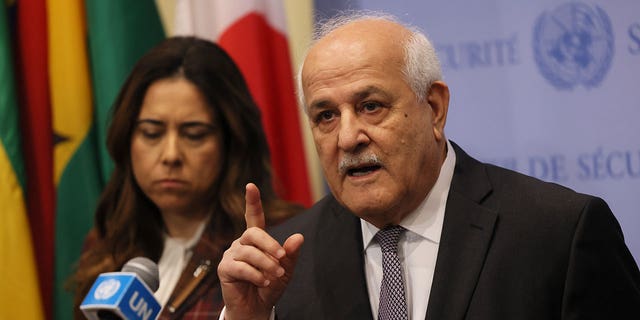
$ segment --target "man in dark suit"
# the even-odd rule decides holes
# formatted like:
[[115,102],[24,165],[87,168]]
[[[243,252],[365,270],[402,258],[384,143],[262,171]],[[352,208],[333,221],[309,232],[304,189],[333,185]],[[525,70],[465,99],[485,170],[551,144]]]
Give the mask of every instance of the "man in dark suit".
[[[218,268],[226,308],[224,317],[231,319],[334,319],[640,319],[640,271],[625,245],[619,225],[603,200],[477,161],[444,137],[444,131],[449,101],[449,89],[443,81],[434,49],[425,36],[384,17],[359,16],[330,21],[309,51],[300,74],[301,97],[307,111],[316,146],[331,193],[307,211],[266,233],[257,187],[247,185],[246,206],[247,231],[228,249]],[[388,249],[384,235],[393,230],[398,249]]]

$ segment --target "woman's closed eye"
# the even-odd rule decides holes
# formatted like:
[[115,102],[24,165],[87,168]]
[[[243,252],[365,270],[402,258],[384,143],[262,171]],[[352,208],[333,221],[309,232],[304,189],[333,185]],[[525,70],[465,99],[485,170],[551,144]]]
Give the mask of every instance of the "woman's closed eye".
[[162,136],[165,132],[164,128],[160,126],[148,125],[142,125],[137,128],[137,130],[144,139],[151,140],[155,140],[161,138]]
[[188,124],[184,125],[181,129],[181,136],[185,137],[188,140],[195,142],[201,141],[211,136],[215,133],[215,129],[212,125],[201,123],[194,124]]
[[154,140],[159,138],[165,133],[166,129],[165,125],[160,121],[149,119],[142,119],[137,122],[135,130],[138,133],[146,140]]
[[189,140],[196,141],[202,140],[208,136],[210,132],[211,131],[198,131],[194,132],[188,131],[190,132],[185,132],[184,131],[183,136]]

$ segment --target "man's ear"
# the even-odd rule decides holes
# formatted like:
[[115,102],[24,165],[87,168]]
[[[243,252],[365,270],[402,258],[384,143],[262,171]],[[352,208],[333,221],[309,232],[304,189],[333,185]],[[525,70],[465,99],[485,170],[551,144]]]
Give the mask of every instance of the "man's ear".
[[432,125],[436,139],[440,140],[444,139],[444,129],[446,121],[450,96],[448,86],[442,81],[436,81],[430,85],[427,95],[427,100],[432,112]]

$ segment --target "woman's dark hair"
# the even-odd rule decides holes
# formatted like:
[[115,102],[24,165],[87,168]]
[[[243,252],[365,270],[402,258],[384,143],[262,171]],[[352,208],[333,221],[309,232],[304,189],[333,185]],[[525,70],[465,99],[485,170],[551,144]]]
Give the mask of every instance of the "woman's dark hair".
[[195,85],[206,99],[222,135],[223,147],[223,160],[219,178],[210,189],[210,215],[208,228],[215,236],[214,242],[222,247],[227,245],[245,230],[244,219],[244,187],[249,182],[255,183],[260,189],[268,225],[282,220],[298,209],[278,199],[274,191],[268,146],[261,122],[260,112],[249,91],[240,71],[226,52],[214,43],[193,37],[173,37],[165,40],[142,57],[134,67],[114,103],[107,138],[108,150],[115,164],[115,169],[100,198],[95,217],[95,227],[89,238],[90,248],[81,256],[78,269],[74,277],[77,306],[97,275],[103,272],[116,271],[128,260],[137,256],[145,256],[157,262],[162,254],[164,225],[158,208],[145,195],[136,183],[132,170],[130,150],[132,136],[147,89],[157,80],[181,76]]

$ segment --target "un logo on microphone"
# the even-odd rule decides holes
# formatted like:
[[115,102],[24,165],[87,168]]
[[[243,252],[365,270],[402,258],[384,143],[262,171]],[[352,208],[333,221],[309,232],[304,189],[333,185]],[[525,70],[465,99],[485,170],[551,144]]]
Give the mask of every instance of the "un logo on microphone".
[[578,2],[572,2],[558,6],[552,11],[543,12],[537,19],[534,29],[533,42],[534,55],[536,63],[543,77],[558,89],[570,90],[579,85],[589,88],[597,87],[601,83],[610,67],[614,51],[614,39],[610,19],[602,9],[596,6],[592,7]]
[[110,298],[117,292],[121,285],[120,281],[116,279],[107,279],[99,284],[94,293],[94,298],[98,300],[105,300]]

